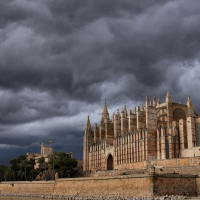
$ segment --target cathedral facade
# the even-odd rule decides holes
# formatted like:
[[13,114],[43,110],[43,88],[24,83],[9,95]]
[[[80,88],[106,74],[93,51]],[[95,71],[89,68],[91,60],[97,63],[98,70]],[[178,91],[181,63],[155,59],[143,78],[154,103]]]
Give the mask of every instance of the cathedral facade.
[[125,105],[121,112],[117,111],[110,120],[106,103],[105,101],[101,119],[99,125],[95,124],[92,130],[89,115],[87,120],[84,137],[83,152],[83,171],[107,170],[111,170],[120,168],[121,169],[128,164],[145,161],[150,161],[160,159],[169,159],[187,157],[200,156],[200,149],[197,148],[200,146],[200,117],[194,110],[190,96],[188,97],[187,104],[175,103],[172,100],[169,92],[168,92],[164,103],[154,97],[151,102],[147,96],[146,98],[146,106],[136,107],[134,111],[130,110],[128,112]]

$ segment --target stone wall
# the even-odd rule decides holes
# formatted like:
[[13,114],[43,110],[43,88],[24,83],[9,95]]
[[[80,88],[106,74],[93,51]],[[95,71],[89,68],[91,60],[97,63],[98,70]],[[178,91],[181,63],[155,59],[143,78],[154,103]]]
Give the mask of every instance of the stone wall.
[[189,194],[193,196],[200,195],[200,178],[196,175],[190,175],[168,174],[158,174],[154,176],[147,175],[141,174],[142,175],[123,175],[119,176],[99,177],[77,178],[62,179],[58,179],[54,182],[55,181],[44,181],[22,182],[4,182],[0,183],[0,193],[32,194],[57,195],[69,195],[73,196],[77,195],[86,196],[142,196],[165,195],[180,195]]
[[95,196],[129,196],[152,196],[153,194],[153,177],[149,176],[140,175],[136,176],[137,175],[133,176],[122,176],[95,178],[87,178],[65,179],[59,179],[55,184],[55,189],[53,194],[55,195],[59,194],[60,195],[72,195]]
[[198,146],[196,147],[194,147],[190,149],[186,149],[182,150],[181,155],[183,157],[191,157],[200,156],[200,147]]
[[71,195],[94,196],[126,196],[153,196],[153,177],[149,176],[139,175],[137,176],[123,176],[95,178],[77,178],[63,179],[59,179],[55,182],[52,181],[48,182],[35,182],[37,181],[31,182],[2,182],[0,185],[0,193],[33,194],[42,194],[65,195]]
[[127,170],[132,170],[136,172],[138,169],[140,173],[141,172],[147,173],[150,171],[148,170],[150,166],[155,166],[155,173],[162,174],[171,173],[188,174],[200,174],[200,157],[198,156],[199,157],[195,157],[187,158],[189,157],[184,158],[166,159],[139,162],[123,164],[117,166],[117,170],[122,171]]
[[197,196],[200,196],[200,177],[199,175],[196,179],[196,183],[197,191]]
[[116,167],[117,170],[121,170],[132,169],[145,169],[147,165],[148,161],[142,161],[144,162],[139,162],[129,163],[118,165]]
[[152,161],[149,165],[157,166],[155,168],[155,173],[160,174],[172,173],[187,174],[191,174],[195,175],[196,174],[200,174],[200,157],[193,157],[191,158],[182,158],[172,159],[160,160]]
[[158,175],[154,177],[154,195],[159,195],[157,196],[166,195],[188,195],[195,196],[197,195],[197,191],[196,176],[192,175],[183,175],[170,174],[166,175]]
[[28,182],[24,181],[16,182],[10,181],[12,182],[4,182],[0,183],[0,192],[3,193],[13,193],[20,194],[18,193],[27,194],[51,194],[53,191],[54,185],[54,181],[38,181]]

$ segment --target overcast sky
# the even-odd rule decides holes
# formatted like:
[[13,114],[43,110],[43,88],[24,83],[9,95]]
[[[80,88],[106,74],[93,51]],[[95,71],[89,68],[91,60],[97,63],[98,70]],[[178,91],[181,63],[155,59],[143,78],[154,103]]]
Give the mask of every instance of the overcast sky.
[[111,115],[126,104],[127,108],[133,110],[135,106],[143,105],[147,94],[151,99],[153,96],[160,97],[162,103],[165,99],[166,93],[170,91],[173,101],[186,103],[187,97],[191,95],[195,110],[200,113],[200,33],[200,0],[194,0],[160,1],[146,0],[87,0],[0,0],[0,152],[0,164],[8,164],[10,159],[29,152],[40,153],[40,145],[43,140],[47,145],[49,140],[53,140],[53,147],[55,151],[72,151],[75,158],[82,158],[83,137],[87,116],[90,115],[92,125],[99,122],[105,98]]

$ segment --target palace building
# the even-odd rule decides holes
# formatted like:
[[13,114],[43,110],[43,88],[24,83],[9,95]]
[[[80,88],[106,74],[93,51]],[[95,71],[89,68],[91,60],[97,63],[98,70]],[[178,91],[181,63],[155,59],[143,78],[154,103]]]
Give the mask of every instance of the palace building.
[[187,98],[187,104],[173,103],[169,91],[166,96],[166,101],[162,103],[154,97],[151,102],[147,96],[146,98],[146,106],[136,107],[134,111],[130,110],[128,112],[125,105],[120,114],[118,110],[110,119],[106,103],[105,101],[101,119],[99,125],[95,124],[92,130],[89,115],[88,117],[85,129],[83,151],[84,151],[83,160],[83,171],[107,170],[118,169],[123,169],[123,166],[127,168],[127,163],[130,168],[132,163],[164,159],[168,159],[190,157],[200,156],[200,129],[200,116],[195,111],[190,96]]

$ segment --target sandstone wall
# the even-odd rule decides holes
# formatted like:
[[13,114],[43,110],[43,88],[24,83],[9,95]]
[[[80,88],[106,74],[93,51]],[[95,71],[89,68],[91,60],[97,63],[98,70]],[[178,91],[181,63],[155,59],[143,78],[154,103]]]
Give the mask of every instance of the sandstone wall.
[[178,158],[172,159],[163,159],[159,160],[147,161],[131,163],[124,164],[118,165],[116,166],[116,170],[138,170],[141,172],[143,169],[143,172],[147,172],[148,174],[148,168],[151,166],[163,166],[162,170],[155,168],[155,172],[158,173],[174,173],[172,172],[183,174],[200,174],[200,156],[197,156],[195,157]]
[[190,149],[186,149],[182,150],[181,155],[183,157],[191,157],[200,156],[200,147],[198,146],[196,147],[194,147]]
[[15,193],[20,194],[18,193],[27,194],[51,194],[53,191],[54,185],[54,181],[47,181],[49,182],[43,181],[39,181],[27,182],[23,181],[18,182],[14,182],[10,181],[12,182],[4,182],[0,183],[0,192],[3,193]]
[[160,175],[155,177],[154,178],[154,195],[187,195],[196,196],[197,194],[197,190],[198,190],[196,182],[196,177],[191,175],[190,176],[188,175]]
[[52,181],[16,182],[4,182],[0,183],[0,192],[3,193],[41,194],[66,195],[97,196],[142,196],[165,195],[183,195],[187,193],[193,196],[200,195],[200,177],[189,175],[179,175],[175,174],[161,175],[162,174],[154,176],[136,175],[132,176],[132,175],[126,176],[128,175],[109,177],[81,178],[59,179],[58,178],[56,182]]
[[152,196],[153,194],[153,178],[150,176],[139,175],[137,176],[123,176],[95,178],[87,178],[65,179],[59,179],[55,184],[55,189],[53,194],[56,195],[58,194],[63,195],[72,195],[95,196],[101,195],[106,196],[119,196],[117,195],[124,196]]
[[197,196],[200,196],[200,174],[196,179],[197,192]]
[[4,182],[0,184],[0,192],[3,193],[39,194],[67,195],[72,195],[95,196],[102,196],[100,195],[109,196],[153,196],[153,177],[147,176],[139,175],[141,176],[120,176],[105,178],[106,177],[100,178],[77,178],[63,179],[59,179],[55,182],[35,182],[37,181],[31,182]]
[[[167,173],[171,173],[188,174],[200,174],[200,157],[195,157],[191,158],[184,158],[170,159],[153,161],[149,164],[151,165],[158,166],[158,168],[155,168],[155,173],[160,174]],[[159,168],[160,167],[162,168]]]
[[147,165],[148,161],[142,161],[144,162],[139,162],[129,163],[118,165],[116,167],[117,170],[133,169],[145,169]]

